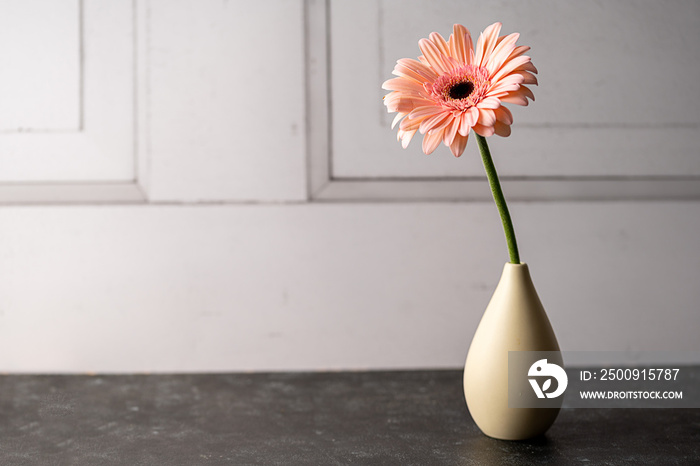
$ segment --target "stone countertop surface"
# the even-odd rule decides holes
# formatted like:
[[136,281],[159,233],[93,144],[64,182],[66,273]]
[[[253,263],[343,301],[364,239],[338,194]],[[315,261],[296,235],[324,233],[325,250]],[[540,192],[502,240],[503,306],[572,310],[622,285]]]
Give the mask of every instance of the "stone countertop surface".
[[700,409],[563,409],[554,425],[544,437],[522,442],[498,441],[482,435],[470,417],[462,393],[462,373],[458,370],[412,371],[126,375],[0,375],[0,465],[349,465],[519,465],[544,464],[638,465],[643,464],[673,465],[700,464]]

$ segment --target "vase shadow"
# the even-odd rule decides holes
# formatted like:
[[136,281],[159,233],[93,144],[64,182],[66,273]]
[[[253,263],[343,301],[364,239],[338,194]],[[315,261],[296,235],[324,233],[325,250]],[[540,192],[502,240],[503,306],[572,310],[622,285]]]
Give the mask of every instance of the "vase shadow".
[[555,442],[546,434],[527,440],[512,441],[495,439],[482,434],[472,442],[465,446],[465,451],[462,457],[470,460],[461,464],[495,465],[512,464],[521,464],[556,463],[563,458]]

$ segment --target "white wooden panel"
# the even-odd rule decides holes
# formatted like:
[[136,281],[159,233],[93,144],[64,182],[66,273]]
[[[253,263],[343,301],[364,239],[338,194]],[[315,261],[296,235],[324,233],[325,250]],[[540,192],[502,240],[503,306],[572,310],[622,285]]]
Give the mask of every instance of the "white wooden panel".
[[[3,207],[0,217],[0,371],[47,372],[213,371],[286,369],[456,367],[462,365],[470,340],[508,257],[496,211],[490,203],[425,203],[421,204],[328,204],[215,206]],[[700,203],[643,203],[513,204],[512,209],[523,259],[530,264],[533,279],[564,350],[603,350],[638,351],[673,350],[698,351],[700,250],[696,246],[700,220]]]
[[5,0],[0,7],[0,61],[2,68],[0,72],[0,132],[78,130],[80,126],[81,100],[80,25],[80,9],[79,0]]
[[[501,184],[509,201],[628,201],[651,200],[700,200],[700,180],[693,178],[641,178],[579,179],[553,179],[537,180],[525,179],[502,179]],[[336,180],[326,183],[316,194],[320,201],[344,202],[361,200],[366,201],[380,201],[403,202],[420,201],[424,202],[443,201],[461,201],[465,200],[494,202],[486,179],[456,180],[452,179],[423,181],[419,180],[375,180],[353,179],[351,180]]]
[[403,0],[364,1],[330,1],[333,177],[442,177],[483,176],[477,148],[472,141],[461,159],[455,160],[445,147],[429,157],[422,154],[419,139],[414,140],[408,150],[402,150],[389,126],[392,118],[382,104],[381,82],[390,77],[396,59],[419,55],[417,41],[435,30],[448,37],[455,21],[467,25],[475,37],[491,22],[503,21],[504,33],[521,32],[520,44],[532,46],[530,54],[539,70],[540,86],[534,88],[536,101],[527,108],[514,108],[513,135],[508,138],[491,137],[490,142],[501,176],[700,176],[700,90],[695,83],[700,75],[700,3],[690,0],[597,2],[504,0],[495,2]]
[[135,183],[102,182],[98,183],[44,183],[40,184],[24,183],[0,184],[0,205],[35,204],[102,204],[140,203],[145,201],[145,192]]
[[[43,11],[35,12],[33,8],[40,4],[33,0],[29,3],[21,3],[24,14],[16,28],[34,30],[34,15],[40,16],[50,26],[47,37],[42,34],[36,39],[47,48],[43,49],[32,42],[24,43],[13,41],[14,54],[27,54],[26,59],[31,60],[34,54],[39,54],[40,63],[29,71],[47,72],[40,77],[41,83],[29,83],[44,88],[34,99],[43,99],[43,94],[57,91],[60,95],[46,102],[31,112],[56,112],[64,120],[62,124],[49,122],[49,127],[40,122],[32,123],[39,132],[0,132],[0,182],[66,182],[133,181],[135,176],[134,161],[134,12],[132,1],[84,0],[80,2],[80,11],[75,10],[77,2],[46,2],[50,17],[46,18]],[[47,71],[51,64],[41,62],[45,54],[60,53],[51,59],[61,61],[64,51],[66,71],[62,68],[57,70],[59,83],[51,84],[52,74]],[[23,94],[12,94],[12,87],[3,91],[10,109],[24,105]],[[69,99],[62,83],[70,74],[71,86],[82,83],[81,96],[72,91]],[[76,84],[73,69],[76,55],[81,53],[83,58],[80,81]],[[80,126],[76,127],[74,118],[65,116],[74,114],[77,105],[82,113]],[[9,87],[17,76],[11,74],[0,83]],[[71,127],[80,130],[75,132],[60,130]],[[46,45],[43,41],[56,41],[55,45]],[[20,122],[16,121],[10,126],[19,128]],[[65,19],[79,16],[80,21]],[[30,99],[29,104],[37,104],[37,100]],[[51,36],[56,34],[60,35],[60,39]]]
[[306,198],[305,129],[304,103],[303,10],[302,0],[270,0],[261,2],[208,0],[151,0],[150,6],[148,90],[149,122],[149,196],[155,200],[297,200]]
[[137,104],[135,114],[135,126],[136,130],[135,151],[136,164],[135,169],[139,187],[144,195],[148,195],[149,189],[150,162],[149,158],[150,150],[149,87],[149,49],[150,5],[147,0],[137,0],[135,4],[135,55],[134,59],[135,71],[135,100]]

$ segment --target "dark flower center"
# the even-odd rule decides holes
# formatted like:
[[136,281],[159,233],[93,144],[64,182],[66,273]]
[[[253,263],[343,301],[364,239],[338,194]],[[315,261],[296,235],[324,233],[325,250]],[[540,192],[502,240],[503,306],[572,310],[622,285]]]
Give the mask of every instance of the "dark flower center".
[[469,96],[474,90],[474,84],[469,81],[465,81],[456,84],[449,89],[448,96],[452,99],[458,100],[463,99]]

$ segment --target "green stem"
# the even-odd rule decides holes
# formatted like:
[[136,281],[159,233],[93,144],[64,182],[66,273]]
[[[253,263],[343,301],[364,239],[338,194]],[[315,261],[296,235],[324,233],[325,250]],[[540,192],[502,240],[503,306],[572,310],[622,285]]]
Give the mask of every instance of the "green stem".
[[520,264],[520,262],[515,233],[505,199],[499,181],[495,166],[493,162],[487,142],[485,138],[475,133],[482,158],[483,163],[492,193],[502,221],[510,257],[510,262],[514,264]]

